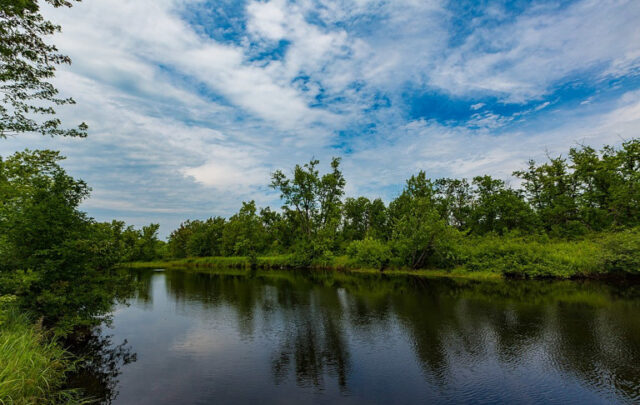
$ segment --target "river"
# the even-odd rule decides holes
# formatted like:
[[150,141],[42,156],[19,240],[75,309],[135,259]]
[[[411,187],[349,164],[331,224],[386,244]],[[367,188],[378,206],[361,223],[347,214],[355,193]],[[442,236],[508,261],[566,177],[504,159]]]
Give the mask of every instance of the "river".
[[84,348],[97,360],[74,380],[91,394],[114,404],[307,403],[457,403],[508,403],[607,404],[640,402],[640,285],[629,282],[606,283],[591,281],[479,281],[424,278],[378,274],[352,274],[312,271],[199,271],[183,269],[135,271],[136,292],[127,302],[116,307],[111,325],[98,331]]

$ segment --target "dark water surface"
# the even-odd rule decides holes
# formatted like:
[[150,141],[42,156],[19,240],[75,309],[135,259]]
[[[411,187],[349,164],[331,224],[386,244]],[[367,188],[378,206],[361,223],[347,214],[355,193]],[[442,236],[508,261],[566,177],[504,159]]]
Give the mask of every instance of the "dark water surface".
[[111,326],[85,344],[97,356],[93,371],[79,377],[78,382],[95,395],[102,395],[105,403],[124,404],[293,403],[532,403],[583,404],[640,403],[640,285],[627,283],[503,281],[478,282],[377,275],[351,275],[317,272],[241,272],[201,273],[190,270],[142,271],[135,273],[140,285],[129,306],[118,306]]

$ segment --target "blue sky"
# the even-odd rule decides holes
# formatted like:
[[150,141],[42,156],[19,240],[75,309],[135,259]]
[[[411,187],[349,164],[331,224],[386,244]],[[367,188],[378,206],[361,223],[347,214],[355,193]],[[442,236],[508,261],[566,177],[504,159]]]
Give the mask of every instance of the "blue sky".
[[599,146],[639,136],[640,116],[640,1],[538,1],[338,0],[266,1],[90,0],[68,9],[45,9],[45,14],[64,28],[54,41],[73,59],[73,64],[60,70],[55,84],[79,103],[59,111],[67,123],[85,121],[91,126],[88,139],[49,139],[27,134],[0,142],[0,153],[5,155],[26,147],[59,149],[68,157],[64,167],[93,186],[93,195],[82,207],[99,221],[118,217],[138,226],[152,221],[160,223],[163,237],[185,219],[232,214],[243,200],[255,199],[259,205],[279,206],[277,194],[267,188],[271,171],[318,157],[326,166],[331,156],[342,156],[348,194],[394,198],[408,176],[423,169],[431,176],[466,177],[485,173],[511,180],[511,173],[530,159],[563,152],[578,142]]

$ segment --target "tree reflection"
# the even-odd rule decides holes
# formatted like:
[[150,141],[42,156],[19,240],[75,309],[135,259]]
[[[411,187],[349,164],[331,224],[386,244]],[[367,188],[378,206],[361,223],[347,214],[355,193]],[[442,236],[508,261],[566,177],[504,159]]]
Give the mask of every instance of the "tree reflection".
[[[268,335],[277,342],[270,347],[270,367],[275,384],[282,385],[292,380],[297,386],[324,389],[335,380],[340,393],[350,392],[354,379],[357,342],[370,342],[377,347],[384,346],[383,336],[388,333],[410,343],[427,382],[445,391],[494,379],[505,370],[521,370],[540,365],[561,375],[569,375],[591,390],[629,401],[640,400],[640,316],[640,292],[637,287],[618,284],[543,281],[491,282],[462,281],[386,275],[353,275],[335,272],[235,271],[212,273],[183,270],[167,270],[164,274],[167,292],[178,307],[187,312],[197,305],[205,309],[225,308],[231,311],[234,327],[244,339]],[[116,396],[118,368],[136,358],[125,345],[116,346],[94,334],[86,345],[96,360],[88,363],[82,384],[110,400]],[[151,284],[149,273],[138,275],[139,289],[135,296],[138,300],[149,301]],[[464,381],[459,370],[481,369],[488,374],[475,381]]]
[[87,396],[97,399],[103,404],[111,404],[118,394],[118,377],[121,373],[122,367],[136,361],[136,355],[128,344],[126,340],[116,346],[112,341],[112,337],[103,334],[101,328],[95,328],[91,332],[75,337],[74,341],[70,342],[72,351],[82,360],[76,372],[69,380],[69,387],[74,388],[81,387]]

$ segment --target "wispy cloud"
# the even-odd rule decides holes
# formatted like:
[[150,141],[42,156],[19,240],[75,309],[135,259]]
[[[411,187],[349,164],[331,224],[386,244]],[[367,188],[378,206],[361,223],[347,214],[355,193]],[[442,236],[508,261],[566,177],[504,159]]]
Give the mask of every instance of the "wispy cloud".
[[0,143],[2,155],[24,147],[53,147],[68,155],[67,168],[93,185],[94,196],[84,207],[101,220],[119,216],[139,225],[153,218],[162,223],[164,235],[182,218],[231,214],[242,200],[255,199],[261,204],[277,204],[277,195],[267,187],[270,172],[316,157],[326,162],[332,155],[343,155],[349,193],[391,198],[410,174],[423,168],[434,176],[468,176],[485,173],[507,177],[529,157],[541,158],[546,150],[559,154],[578,140],[593,144],[615,143],[638,134],[640,114],[640,4],[635,1],[592,1],[511,3],[458,7],[459,2],[433,1],[337,0],[262,1],[92,0],[67,9],[46,9],[46,15],[64,27],[55,40],[61,50],[73,57],[74,65],[59,72],[56,85],[79,102],[60,111],[70,123],[87,121],[91,128],[88,140],[48,139],[25,135]]

